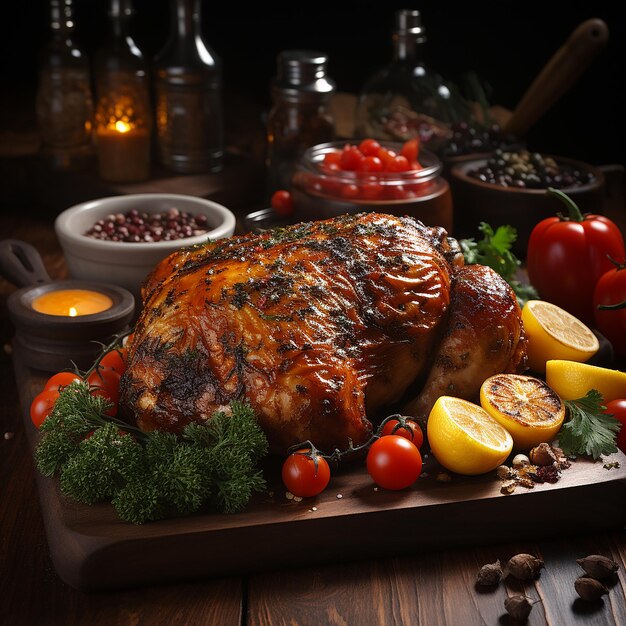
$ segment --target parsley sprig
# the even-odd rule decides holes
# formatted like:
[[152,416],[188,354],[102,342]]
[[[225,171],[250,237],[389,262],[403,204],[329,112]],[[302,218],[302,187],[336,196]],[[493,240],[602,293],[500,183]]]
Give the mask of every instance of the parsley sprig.
[[581,455],[587,455],[596,460],[602,456],[617,452],[616,438],[621,426],[620,422],[612,415],[604,413],[606,409],[602,394],[593,388],[584,397],[565,402],[569,417],[562,427],[558,435],[559,445],[566,455],[570,456]]
[[265,481],[257,465],[268,449],[266,436],[258,425],[253,411],[248,404],[233,402],[230,406],[231,414],[217,412],[204,424],[194,423],[187,425],[180,437],[172,433],[155,432],[145,433],[121,421],[105,415],[110,405],[103,397],[92,395],[88,385],[82,382],[74,382],[62,390],[53,410],[41,427],[42,436],[35,453],[35,460],[40,471],[47,476],[59,475],[61,491],[67,496],[79,502],[90,504],[101,501],[111,501],[121,519],[138,524],[159,519],[194,513],[204,507],[227,513],[233,513],[245,508],[253,492],[265,490]]
[[521,307],[529,300],[539,298],[534,286],[520,282],[517,271],[522,262],[512,253],[511,248],[517,237],[517,230],[511,225],[498,226],[495,231],[488,223],[480,222],[479,229],[483,236],[479,242],[474,239],[463,239],[459,241],[466,264],[480,264],[489,266],[504,278],[512,288]]

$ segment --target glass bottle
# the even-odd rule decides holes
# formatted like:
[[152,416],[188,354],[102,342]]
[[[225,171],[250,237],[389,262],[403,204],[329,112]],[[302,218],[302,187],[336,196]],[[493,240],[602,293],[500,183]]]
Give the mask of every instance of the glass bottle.
[[267,129],[268,152],[267,161],[269,176],[269,193],[279,189],[290,189],[293,172],[297,162],[307,149],[315,145],[332,141],[335,137],[335,127],[333,118],[329,110],[329,99],[335,87],[334,83],[326,74],[327,56],[320,52],[300,50],[288,50],[280,53],[277,60],[277,74],[272,86],[273,105],[268,116]]
[[130,33],[130,23],[133,13],[132,0],[109,0],[108,14],[109,28],[103,46],[95,53],[94,64],[96,92],[95,138],[99,161],[100,175],[106,180],[121,182],[139,181],[147,178],[149,174],[150,150],[150,137],[152,121],[150,98],[149,76],[146,62],[142,53],[135,43]]
[[432,150],[439,151],[450,135],[450,124],[461,119],[468,119],[466,105],[451,86],[446,85],[442,79],[428,68],[423,59],[424,45],[427,39],[419,11],[413,10],[400,10],[395,13],[395,26],[392,37],[393,49],[393,60],[389,65],[372,76],[366,83],[359,96],[356,115],[356,134],[360,137],[371,137],[381,140],[405,141],[416,136]]
[[73,39],[74,25],[74,7],[73,0],[50,0],[49,9],[51,36],[41,55],[36,100],[36,116],[42,143],[41,152],[55,168],[66,169],[79,165],[84,158],[92,153],[91,138],[93,107],[89,65],[87,57]]
[[201,27],[200,0],[170,0],[172,9],[172,24],[168,41],[155,60],[156,117],[159,155],[164,166],[173,171],[183,173],[216,172],[222,168],[224,152],[222,99],[222,73],[221,62],[202,38]]

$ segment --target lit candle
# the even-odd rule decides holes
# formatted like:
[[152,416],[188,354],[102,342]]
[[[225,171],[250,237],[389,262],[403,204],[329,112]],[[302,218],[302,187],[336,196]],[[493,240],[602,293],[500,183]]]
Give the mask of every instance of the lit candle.
[[149,175],[150,153],[150,137],[147,129],[122,120],[118,120],[105,126],[98,127],[96,133],[96,142],[99,164],[99,172],[102,179],[114,182],[131,182],[145,180]]
[[63,289],[57,290],[49,291],[34,299],[32,303],[32,308],[38,312],[50,315],[65,316],[74,317],[99,313],[110,309],[113,305],[112,299],[108,296],[102,293],[94,291],[81,289]]

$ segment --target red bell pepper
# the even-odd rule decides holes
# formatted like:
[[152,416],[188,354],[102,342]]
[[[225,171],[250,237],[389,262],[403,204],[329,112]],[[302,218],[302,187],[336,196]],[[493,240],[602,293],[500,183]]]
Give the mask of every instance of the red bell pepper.
[[561,199],[569,210],[569,217],[560,215],[542,220],[534,228],[530,236],[527,251],[527,269],[530,282],[535,286],[541,298],[560,306],[588,325],[594,325],[593,298],[596,282],[613,267],[609,257],[620,259],[625,257],[624,239],[617,225],[605,216],[590,214],[582,215],[577,205],[563,192],[550,188],[547,193]]
[[616,353],[621,356],[626,357],[626,259],[623,263],[614,262],[615,267],[604,274],[597,283],[594,293],[594,316],[597,329],[611,342]]

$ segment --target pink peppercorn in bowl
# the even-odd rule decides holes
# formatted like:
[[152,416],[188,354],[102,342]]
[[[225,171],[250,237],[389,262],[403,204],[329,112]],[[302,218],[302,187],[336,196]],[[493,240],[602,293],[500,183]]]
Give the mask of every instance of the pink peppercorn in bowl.
[[232,236],[237,219],[229,209],[212,201],[188,195],[154,193],[150,194],[131,194],[91,200],[68,208],[58,216],[55,222],[55,230],[63,251],[70,276],[76,279],[110,283],[129,289],[140,304],[140,288],[146,277],[159,262],[180,248]]

